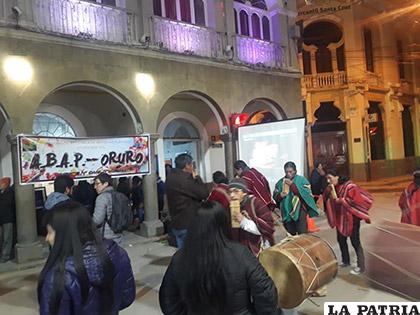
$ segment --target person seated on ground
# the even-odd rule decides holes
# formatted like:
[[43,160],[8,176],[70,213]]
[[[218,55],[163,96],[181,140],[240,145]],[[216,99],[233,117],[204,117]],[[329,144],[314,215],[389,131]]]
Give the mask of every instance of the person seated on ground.
[[315,217],[319,215],[317,207],[311,191],[310,184],[306,178],[297,174],[297,169],[294,162],[288,161],[284,166],[285,176],[277,182],[273,195],[273,198],[279,203],[283,220],[283,224],[287,232],[292,235],[303,234],[308,232],[307,217]]
[[323,195],[324,203],[326,207],[325,211],[330,226],[337,229],[337,238],[342,256],[342,261],[340,265],[343,267],[350,266],[350,257],[346,238],[350,237],[351,243],[356,253],[357,259],[357,267],[350,271],[351,274],[358,275],[365,271],[365,262],[363,250],[360,239],[360,228],[362,219],[370,224],[368,212],[373,203],[373,199],[370,194],[351,181],[345,176],[333,169],[327,171],[327,178],[329,185],[325,190]]
[[213,173],[213,180],[214,186],[208,198],[208,201],[216,201],[220,203],[226,210],[229,210],[230,197],[229,186],[229,181],[228,179],[224,173],[220,171],[217,171]]
[[44,206],[46,210],[50,210],[56,205],[64,201],[69,200],[71,195],[73,191],[74,181],[71,176],[67,175],[68,174],[64,174],[56,177],[54,181],[54,192],[48,196]]
[[225,209],[218,202],[205,202],[190,223],[184,246],[173,256],[170,264],[165,273],[159,292],[159,301],[162,312],[166,315],[191,314],[210,315],[225,315],[240,314],[244,315],[259,314],[282,314],[277,305],[277,290],[272,280],[259,262],[246,247],[229,239],[230,222]]
[[401,194],[399,201],[399,205],[402,212],[401,217],[401,223],[405,223],[420,226],[420,167],[417,167],[413,174],[413,182],[409,184],[409,185]]
[[88,211],[79,203],[72,201],[68,201],[58,204],[49,214],[46,219],[48,233],[45,239],[52,247],[46,263],[41,272],[38,282],[38,293],[39,311],[41,315],[57,314],[76,315],[84,314],[95,315],[101,315],[106,314],[113,315],[132,304],[135,298],[135,282],[130,261],[126,251],[111,240],[102,240],[95,228]]

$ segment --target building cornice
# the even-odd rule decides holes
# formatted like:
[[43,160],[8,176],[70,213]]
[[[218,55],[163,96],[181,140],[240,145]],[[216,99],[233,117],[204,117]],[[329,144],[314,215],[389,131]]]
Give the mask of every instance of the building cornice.
[[229,62],[217,61],[195,56],[184,56],[179,54],[161,51],[156,48],[150,47],[149,48],[138,46],[127,46],[102,42],[97,42],[85,40],[81,40],[68,37],[39,33],[27,30],[20,29],[18,30],[2,26],[0,29],[0,38],[11,38],[19,40],[24,40],[50,44],[67,46],[84,49],[99,50],[97,51],[116,53],[162,60],[199,65],[218,68],[234,71],[249,72],[257,74],[262,74],[283,77],[300,78],[301,74],[298,69],[282,70],[260,69],[256,69],[250,66],[235,64]]

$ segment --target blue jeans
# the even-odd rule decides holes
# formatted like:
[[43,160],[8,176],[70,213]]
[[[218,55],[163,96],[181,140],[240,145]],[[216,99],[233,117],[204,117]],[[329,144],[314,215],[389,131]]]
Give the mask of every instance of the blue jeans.
[[172,229],[172,231],[176,239],[177,247],[179,249],[181,249],[183,247],[187,232],[187,229]]

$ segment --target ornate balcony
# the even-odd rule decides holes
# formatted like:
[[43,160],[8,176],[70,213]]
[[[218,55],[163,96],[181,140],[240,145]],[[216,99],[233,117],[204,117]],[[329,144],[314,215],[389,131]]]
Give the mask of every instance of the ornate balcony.
[[98,40],[117,43],[130,43],[135,37],[135,20],[134,15],[123,9],[88,1],[78,0],[18,0],[18,5],[22,10],[23,14],[19,21],[19,25],[26,28],[32,29],[38,32],[53,33],[88,39]]
[[338,88],[347,85],[347,74],[344,70],[339,72],[327,73],[322,73],[311,75],[304,75],[303,79],[305,88],[308,90],[324,89],[329,88]]
[[215,30],[208,28],[183,22],[177,21],[156,16],[152,18],[153,32],[153,39],[154,43],[169,51],[183,54],[194,55],[211,58],[219,58],[223,57],[222,38]]
[[273,68],[284,68],[285,66],[284,52],[282,47],[278,44],[273,42],[262,40],[244,36],[236,35],[236,56],[239,61],[249,64],[254,65],[262,65],[266,67]]

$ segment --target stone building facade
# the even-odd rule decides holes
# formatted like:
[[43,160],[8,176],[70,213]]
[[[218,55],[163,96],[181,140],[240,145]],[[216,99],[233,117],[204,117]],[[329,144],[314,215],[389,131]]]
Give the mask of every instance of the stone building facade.
[[213,170],[224,170],[231,175],[236,145],[229,128],[231,115],[235,113],[248,113],[251,118],[261,111],[268,112],[277,119],[301,117],[303,113],[300,90],[300,76],[297,60],[295,29],[296,1],[148,0],[0,0],[0,60],[2,67],[0,74],[0,130],[0,174],[14,178],[17,208],[17,262],[38,258],[41,252],[37,237],[34,186],[19,186],[15,136],[20,133],[60,136],[110,136],[149,133],[154,141],[153,150],[158,158],[152,162],[152,174],[144,177],[145,203],[146,213],[142,231],[146,236],[157,235],[163,228],[158,219],[155,170],[159,170],[162,176],[165,163],[171,162],[170,152],[187,150],[193,154],[203,177],[210,182]]
[[300,67],[303,73],[302,82],[303,100],[306,105],[308,128],[308,156],[311,165],[319,161],[343,170],[356,180],[366,180],[411,173],[420,157],[420,78],[418,54],[420,10],[417,1],[368,0],[362,1],[345,0],[307,1],[298,1],[298,13],[297,22],[301,31],[301,40],[299,54]]

